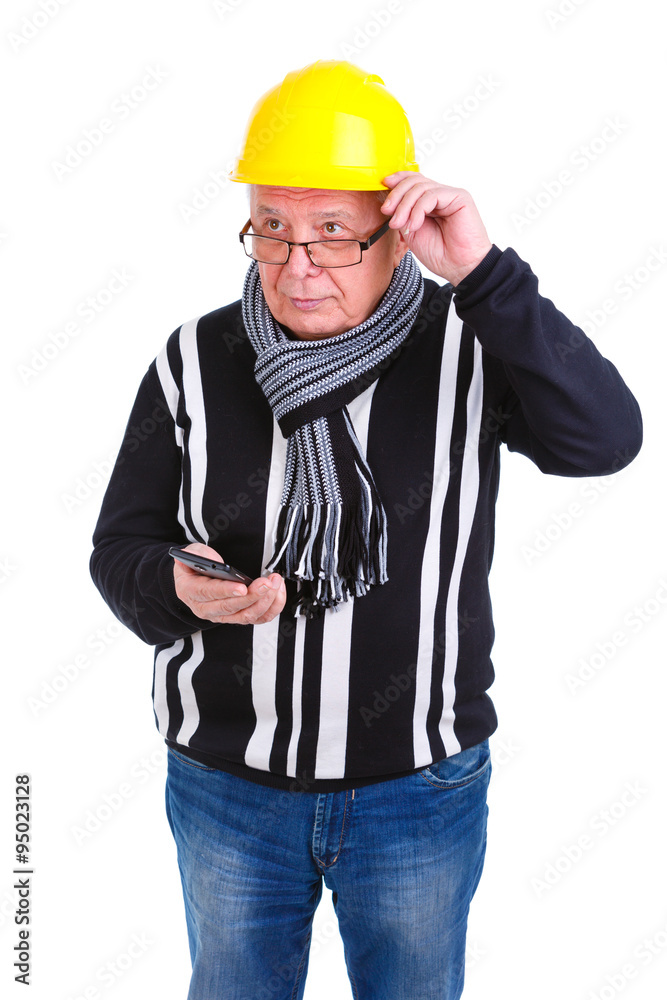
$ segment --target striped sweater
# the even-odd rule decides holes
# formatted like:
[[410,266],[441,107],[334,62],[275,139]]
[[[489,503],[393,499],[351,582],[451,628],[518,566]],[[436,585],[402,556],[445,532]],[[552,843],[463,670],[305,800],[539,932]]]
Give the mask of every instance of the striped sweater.
[[143,640],[155,646],[153,696],[156,724],[167,744],[203,763],[275,788],[317,792],[333,791],[405,775],[486,739],[498,725],[488,690],[494,679],[491,655],[494,633],[488,579],[494,544],[494,509],[498,490],[501,443],[529,457],[543,473],[574,477],[608,475],[629,464],[641,447],[642,425],[638,404],[614,367],[585,335],[539,293],[536,276],[512,249],[494,249],[457,289],[426,278],[422,308],[398,357],[347,409],[376,483],[388,520],[388,582],[310,621],[286,610],[270,623],[253,626],[216,624],[198,618],[176,595],[169,547],[201,540],[251,577],[259,576],[273,549],[273,533],[284,479],[285,441],[253,373],[255,355],[243,326],[240,300],[183,324],[172,334],[141,382],[93,537],[92,577],[114,614]]

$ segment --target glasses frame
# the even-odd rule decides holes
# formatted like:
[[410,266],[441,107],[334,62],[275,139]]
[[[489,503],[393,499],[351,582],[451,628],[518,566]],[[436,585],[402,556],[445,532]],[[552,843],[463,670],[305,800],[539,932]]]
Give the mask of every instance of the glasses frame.
[[272,264],[282,266],[288,262],[293,247],[304,246],[312,264],[318,268],[331,269],[342,267],[356,266],[362,262],[362,257],[352,264],[332,265],[317,265],[312,259],[310,248],[311,244],[339,242],[358,243],[361,255],[367,250],[389,230],[389,219],[365,241],[353,240],[324,240],[301,242],[294,242],[274,237],[265,236],[261,234],[249,234],[248,232],[253,220],[249,219],[239,234],[239,239],[247,256],[254,260],[251,254],[247,254],[244,239],[245,235],[257,236],[263,239],[268,239],[288,245],[288,253],[285,261],[280,263],[260,261],[261,263]]

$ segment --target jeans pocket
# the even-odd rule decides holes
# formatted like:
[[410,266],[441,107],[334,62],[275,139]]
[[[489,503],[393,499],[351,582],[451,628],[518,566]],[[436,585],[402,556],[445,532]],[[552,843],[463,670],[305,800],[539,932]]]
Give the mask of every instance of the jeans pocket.
[[490,770],[491,766],[491,759],[489,742],[487,738],[478,744],[438,761],[419,771],[419,775],[427,782],[441,788],[457,788],[471,783]]
[[216,769],[203,764],[177,751],[172,746],[167,746],[168,757],[177,762],[188,766],[195,769],[212,773],[216,773]]

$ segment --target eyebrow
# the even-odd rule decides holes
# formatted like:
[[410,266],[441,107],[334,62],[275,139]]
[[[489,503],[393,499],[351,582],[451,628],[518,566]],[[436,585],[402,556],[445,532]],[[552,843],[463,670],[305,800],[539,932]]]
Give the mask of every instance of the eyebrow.
[[[324,210],[311,213],[311,217],[324,219],[329,218],[339,218],[354,221],[354,216],[348,212],[342,209],[332,209],[330,210]],[[259,205],[256,212],[261,215],[274,215],[279,216],[284,214],[277,208],[265,205]]]

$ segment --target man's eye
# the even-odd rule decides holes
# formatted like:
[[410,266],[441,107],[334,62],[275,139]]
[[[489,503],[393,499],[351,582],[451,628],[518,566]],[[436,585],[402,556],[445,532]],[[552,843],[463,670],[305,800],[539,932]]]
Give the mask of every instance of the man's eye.
[[339,233],[342,228],[338,223],[331,222],[327,222],[324,226],[324,230],[327,236],[339,235]]
[[280,229],[280,224],[278,220],[272,219],[267,221],[267,226],[270,230],[275,232],[279,227]]

